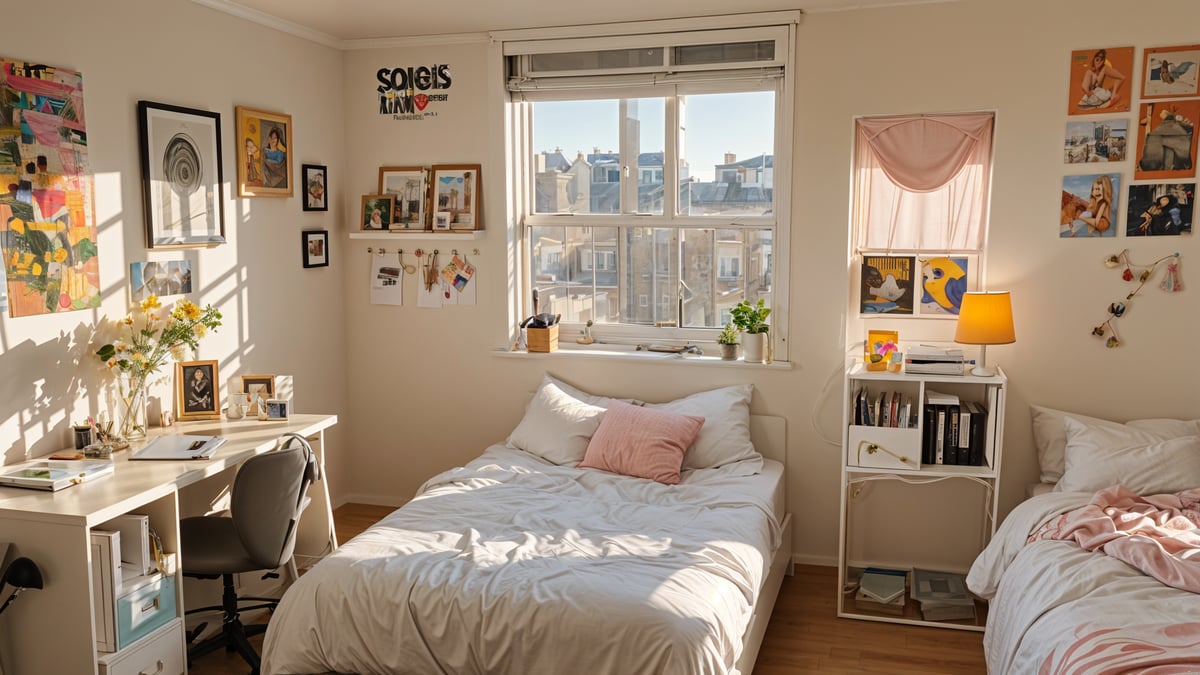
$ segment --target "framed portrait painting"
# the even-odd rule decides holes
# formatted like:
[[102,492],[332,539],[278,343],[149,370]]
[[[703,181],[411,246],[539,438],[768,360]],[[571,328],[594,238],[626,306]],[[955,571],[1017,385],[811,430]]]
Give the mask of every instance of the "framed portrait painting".
[[436,165],[432,167],[431,192],[429,211],[433,213],[450,213],[450,230],[483,230],[479,207],[480,181],[480,164],[472,165]]
[[275,375],[243,375],[241,379],[241,386],[244,393],[248,395],[249,405],[246,415],[257,415],[260,403],[265,405],[266,401],[275,397]]
[[196,420],[217,419],[220,415],[220,398],[218,380],[218,368],[216,359],[203,361],[177,362],[175,371],[176,409],[176,418],[180,420]]
[[392,229],[409,230],[420,230],[427,229],[427,220],[426,211],[428,184],[428,171],[422,167],[380,167],[379,172],[378,194],[394,196]]
[[294,182],[291,168],[292,121],[290,115],[264,111],[238,106],[235,110],[238,192],[239,197],[292,197],[294,192]]
[[1107,47],[1095,49],[1077,50],[1071,52],[1069,76],[1068,103],[1068,115],[1075,115],[1129,112],[1133,83],[1134,47]]
[[220,113],[211,112],[143,100],[138,102],[138,116],[147,248],[170,248],[215,246],[225,243],[222,190],[223,186]]
[[303,267],[307,268],[328,266],[329,262],[328,255],[328,230],[309,230],[302,232],[303,258]]
[[302,178],[305,191],[305,198],[303,204],[303,211],[328,211],[326,188],[327,184],[327,167],[322,165],[302,164]]
[[379,194],[375,195],[366,195],[362,197],[362,205],[360,217],[360,229],[364,231],[386,231],[390,229],[394,212],[394,199],[392,195]]
[[1200,45],[1145,48],[1143,59],[1142,99],[1173,98],[1195,97],[1200,94],[1198,83],[1198,71],[1200,71]]

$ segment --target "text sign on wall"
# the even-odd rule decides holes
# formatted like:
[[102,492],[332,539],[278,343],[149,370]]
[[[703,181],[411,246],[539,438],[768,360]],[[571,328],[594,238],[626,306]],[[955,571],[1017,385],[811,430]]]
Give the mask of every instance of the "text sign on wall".
[[437,106],[449,100],[448,90],[452,83],[449,65],[445,64],[427,65],[377,69],[376,77],[379,84],[376,89],[378,97],[379,114],[391,116],[395,120],[420,120],[438,116]]

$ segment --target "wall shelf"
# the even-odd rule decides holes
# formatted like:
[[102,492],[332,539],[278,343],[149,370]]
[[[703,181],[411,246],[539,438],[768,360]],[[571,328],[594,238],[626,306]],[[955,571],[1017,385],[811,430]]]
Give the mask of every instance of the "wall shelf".
[[361,232],[349,232],[349,239],[384,240],[404,240],[408,239],[425,240],[475,240],[484,238],[484,230],[439,232],[424,230],[416,231]]

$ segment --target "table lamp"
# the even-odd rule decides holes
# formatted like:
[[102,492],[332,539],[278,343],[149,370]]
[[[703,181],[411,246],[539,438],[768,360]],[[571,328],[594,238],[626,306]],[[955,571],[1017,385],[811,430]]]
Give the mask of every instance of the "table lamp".
[[964,294],[960,309],[954,341],[958,343],[980,345],[980,357],[977,365],[971,370],[971,374],[977,376],[995,376],[995,369],[986,366],[986,345],[1009,344],[1015,342],[1015,337],[1010,297],[1008,290],[998,292],[968,292]]
[[6,584],[15,588],[13,592],[0,606],[0,614],[4,611],[15,598],[24,590],[28,588],[37,589],[43,588],[43,580],[40,570],[32,560],[26,557],[19,557],[12,561],[0,579],[0,586]]

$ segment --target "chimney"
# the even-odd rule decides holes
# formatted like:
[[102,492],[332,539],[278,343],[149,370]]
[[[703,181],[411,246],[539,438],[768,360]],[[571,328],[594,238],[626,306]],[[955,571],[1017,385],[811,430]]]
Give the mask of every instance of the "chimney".
[[734,153],[726,152],[724,155],[724,164],[732,164],[736,162],[736,154]]

